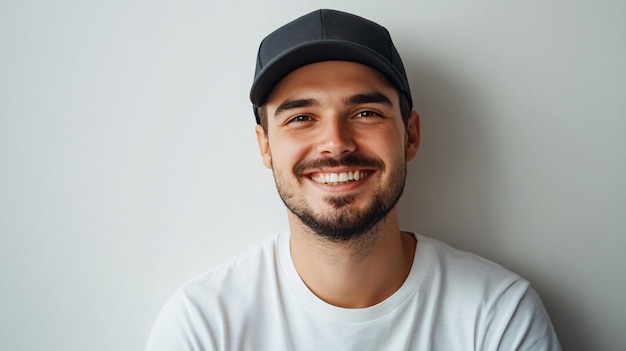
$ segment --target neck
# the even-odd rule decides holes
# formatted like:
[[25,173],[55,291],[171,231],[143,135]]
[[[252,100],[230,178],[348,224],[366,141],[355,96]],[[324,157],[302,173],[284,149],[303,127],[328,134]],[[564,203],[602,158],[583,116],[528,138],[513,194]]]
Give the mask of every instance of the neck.
[[415,247],[415,239],[411,234],[400,232],[396,209],[394,208],[384,219],[368,232],[354,239],[343,242],[331,241],[313,232],[290,213],[289,217],[291,233],[290,245],[291,255],[297,272],[311,291],[323,300],[336,306],[347,308],[362,308],[371,306],[383,301],[399,289],[408,275],[412,264]]

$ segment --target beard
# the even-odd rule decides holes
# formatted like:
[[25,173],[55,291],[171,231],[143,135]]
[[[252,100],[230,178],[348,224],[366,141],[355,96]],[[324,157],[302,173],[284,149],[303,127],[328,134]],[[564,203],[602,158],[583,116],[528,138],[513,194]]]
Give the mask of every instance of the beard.
[[[350,155],[340,159],[321,159],[310,162],[297,164],[294,168],[294,174],[300,177],[308,169],[323,167],[352,166],[372,168],[380,171],[367,177],[378,177],[379,182],[371,196],[370,202],[362,209],[357,209],[351,206],[357,200],[357,195],[328,196],[322,199],[332,209],[318,214],[306,199],[297,196],[296,191],[288,185],[286,178],[280,171],[273,169],[274,177],[278,192],[284,204],[306,226],[321,237],[334,242],[345,242],[362,237],[373,229],[386,218],[387,214],[394,208],[401,196],[404,188],[407,168],[405,160],[399,160],[394,168],[389,171],[389,181],[385,184],[381,183],[385,168],[381,161],[357,155]],[[298,183],[304,182],[300,178]]]

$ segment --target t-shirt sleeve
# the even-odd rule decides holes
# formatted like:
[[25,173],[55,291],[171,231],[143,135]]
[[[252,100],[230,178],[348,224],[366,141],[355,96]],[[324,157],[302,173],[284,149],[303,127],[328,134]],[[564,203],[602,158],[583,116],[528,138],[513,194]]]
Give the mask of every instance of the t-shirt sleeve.
[[190,298],[185,293],[182,288],[172,295],[161,310],[152,328],[147,344],[146,351],[208,351],[217,349],[214,338],[211,337],[208,326],[208,322]]
[[[530,286],[526,285],[526,289],[514,293],[507,297],[503,297],[496,307],[502,313],[493,320],[498,326],[500,337],[492,338],[492,347],[488,349],[506,351],[512,350],[529,351],[560,351],[561,349],[558,339],[548,315],[538,295]],[[499,314],[498,311],[494,311],[495,316]]]

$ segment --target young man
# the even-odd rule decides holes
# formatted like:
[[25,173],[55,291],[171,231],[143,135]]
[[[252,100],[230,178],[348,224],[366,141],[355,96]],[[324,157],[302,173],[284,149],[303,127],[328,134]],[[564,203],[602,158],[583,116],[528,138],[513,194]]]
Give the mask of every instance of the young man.
[[561,349],[541,301],[525,280],[495,264],[423,236],[399,230],[396,205],[405,185],[406,163],[416,155],[419,142],[419,116],[411,110],[412,101],[404,67],[387,31],[383,27],[354,15],[323,9],[302,17],[276,30],[261,42],[251,97],[257,119],[256,133],[263,162],[273,173],[279,194],[288,209],[289,231],[267,240],[260,247],[186,284],[173,295],[154,324],[147,350],[557,350]]

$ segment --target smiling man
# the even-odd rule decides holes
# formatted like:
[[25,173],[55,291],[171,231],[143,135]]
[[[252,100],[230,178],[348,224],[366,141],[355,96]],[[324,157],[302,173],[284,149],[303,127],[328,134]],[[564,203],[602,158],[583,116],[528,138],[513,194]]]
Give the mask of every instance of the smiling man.
[[405,185],[407,162],[417,154],[420,132],[418,114],[412,110],[412,99],[403,64],[385,28],[357,16],[332,10],[319,10],[299,18],[268,35],[260,45],[251,97],[257,121],[256,134],[263,163],[272,170],[277,188],[288,212],[289,230],[266,240],[260,247],[187,283],[171,297],[154,325],[147,350],[544,350],[560,350],[554,330],[538,296],[525,280],[498,265],[429,238],[400,230],[396,206]]

